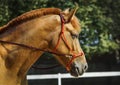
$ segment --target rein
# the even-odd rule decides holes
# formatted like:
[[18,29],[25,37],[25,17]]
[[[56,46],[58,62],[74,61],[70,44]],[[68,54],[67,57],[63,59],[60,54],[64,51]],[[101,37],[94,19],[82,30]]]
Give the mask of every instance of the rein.
[[0,40],[0,43],[9,44],[15,45],[25,48],[30,49],[36,51],[40,51],[50,53],[62,56],[65,56],[65,54],[62,54],[51,51],[38,48],[31,46],[30,46],[23,44],[12,42]]
[[[12,42],[0,40],[0,43],[9,44],[15,45],[29,49],[36,51],[40,51],[48,53],[57,54],[55,55],[65,56],[65,54],[61,54],[49,51],[38,48],[30,46],[23,44]],[[52,69],[57,67],[61,65],[59,64],[54,64],[56,65],[45,67],[34,66],[33,64],[32,68],[36,69],[45,70]]]
[[[74,60],[76,58],[85,54],[82,52],[77,53],[79,54],[75,54],[72,49],[69,45],[67,40],[64,34],[64,24],[66,23],[64,17],[63,18],[62,14],[59,14],[61,21],[61,31],[59,37],[59,38],[55,47],[53,50],[53,51],[46,50],[42,49],[27,45],[19,43],[12,42],[8,41],[0,40],[0,43],[9,44],[15,45],[29,49],[36,51],[40,51],[54,54],[61,56],[67,56],[65,55],[71,56],[72,56],[72,57],[68,63],[67,62],[66,68],[69,72],[70,68],[70,66]],[[60,43],[61,38],[63,40],[65,44],[68,48],[70,51],[71,52],[74,54],[61,54],[56,52],[57,49]],[[53,68],[58,66],[59,65],[55,65],[47,68],[41,68],[33,66],[33,68],[42,69],[48,69]]]

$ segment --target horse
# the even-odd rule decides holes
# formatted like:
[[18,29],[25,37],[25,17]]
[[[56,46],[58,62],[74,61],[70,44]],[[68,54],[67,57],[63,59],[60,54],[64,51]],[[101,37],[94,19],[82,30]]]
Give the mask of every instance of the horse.
[[88,66],[84,53],[80,46],[79,39],[78,41],[79,35],[81,31],[80,24],[78,19],[75,15],[77,8],[75,8],[71,10],[67,9],[62,11],[61,9],[57,8],[41,8],[24,13],[8,22],[7,24],[0,27],[0,85],[28,85],[26,77],[26,75],[31,66],[33,65],[44,52],[48,52],[53,54],[53,55],[64,68],[73,76],[77,77],[81,75],[87,70]]

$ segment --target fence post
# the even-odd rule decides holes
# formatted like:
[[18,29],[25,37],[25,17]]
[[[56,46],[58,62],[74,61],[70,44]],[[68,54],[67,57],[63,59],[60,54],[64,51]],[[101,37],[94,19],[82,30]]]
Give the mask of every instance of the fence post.
[[58,73],[58,85],[62,85],[61,82],[62,82],[61,79],[61,75],[62,74]]

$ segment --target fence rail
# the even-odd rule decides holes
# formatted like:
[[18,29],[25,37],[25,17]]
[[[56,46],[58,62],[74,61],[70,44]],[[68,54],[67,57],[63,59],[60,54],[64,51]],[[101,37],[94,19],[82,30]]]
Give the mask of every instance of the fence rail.
[[[61,79],[64,78],[76,78],[72,76],[68,73],[59,73],[57,74],[52,74],[38,75],[27,75],[27,79],[29,80],[33,80],[44,79],[58,79],[58,85],[62,85],[61,82],[62,82]],[[118,71],[114,71],[116,72],[87,72],[82,75],[83,76],[77,77],[80,78],[84,78],[97,77],[107,77],[120,76],[120,72]]]

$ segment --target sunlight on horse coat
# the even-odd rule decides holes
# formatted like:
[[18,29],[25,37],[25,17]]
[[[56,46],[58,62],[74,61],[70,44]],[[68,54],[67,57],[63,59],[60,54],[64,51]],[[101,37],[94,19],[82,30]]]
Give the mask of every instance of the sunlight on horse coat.
[[[61,31],[61,23],[60,14],[62,15],[65,21],[63,24],[65,41],[62,37],[58,45],[54,52],[57,54],[54,54],[55,58],[72,74],[70,75],[76,76],[76,77],[83,74],[86,70],[87,68],[87,64],[84,53],[83,55],[76,55],[80,53],[80,52],[83,53],[79,43],[78,36],[81,30],[80,25],[78,20],[74,15],[76,11],[76,9],[71,11],[70,13],[68,9],[64,11],[63,11],[57,8],[41,8],[43,9],[32,10],[34,11],[27,12],[16,18],[15,18],[2,27],[0,27],[0,40],[3,41],[11,42],[25,45],[35,47],[33,48],[38,48],[50,51],[51,53],[54,49],[59,39]],[[0,42],[0,85],[27,85],[26,76],[27,73],[30,68],[40,56],[41,54],[42,56],[43,51],[35,50],[23,47],[18,45],[7,43]],[[58,54],[64,54],[64,56],[56,55]],[[67,43],[71,49],[70,50],[66,44]],[[66,67],[68,63],[69,63],[69,67]],[[74,55],[76,58],[72,59]]]

